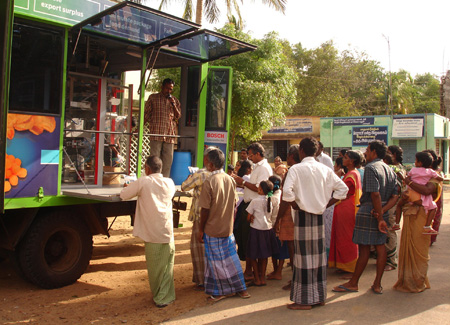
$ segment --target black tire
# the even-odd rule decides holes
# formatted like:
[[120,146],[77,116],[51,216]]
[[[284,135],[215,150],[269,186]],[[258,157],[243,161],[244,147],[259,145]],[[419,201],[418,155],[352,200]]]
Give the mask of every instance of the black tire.
[[54,213],[44,216],[38,216],[31,226],[18,248],[17,252],[17,260],[25,279],[40,287],[47,289],[56,288],[71,284],[77,281],[85,271],[90,261],[92,254],[92,236],[87,226],[82,219],[65,215],[58,213]]

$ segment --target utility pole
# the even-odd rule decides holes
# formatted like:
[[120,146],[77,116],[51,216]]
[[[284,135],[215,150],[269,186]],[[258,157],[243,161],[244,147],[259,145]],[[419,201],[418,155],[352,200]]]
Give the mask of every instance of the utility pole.
[[[388,110],[390,111],[391,115],[393,115],[392,98],[392,87],[391,68],[391,63],[390,46],[390,42],[389,37],[386,37],[383,33],[382,36],[386,39],[388,46],[389,65],[389,105]],[[390,112],[386,112],[387,114]]]

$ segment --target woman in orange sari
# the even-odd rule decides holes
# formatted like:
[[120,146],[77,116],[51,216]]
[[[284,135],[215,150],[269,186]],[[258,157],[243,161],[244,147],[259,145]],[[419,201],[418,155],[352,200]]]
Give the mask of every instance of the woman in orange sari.
[[336,203],[334,211],[331,238],[329,259],[328,261],[329,267],[334,267],[344,272],[353,273],[355,268],[358,255],[358,245],[353,243],[352,239],[355,222],[356,213],[358,209],[357,206],[362,193],[362,189],[360,175],[356,168],[359,168],[361,163],[361,157],[358,152],[351,150],[346,152],[343,161],[344,166],[348,167],[348,171],[342,179],[349,189],[346,199]]

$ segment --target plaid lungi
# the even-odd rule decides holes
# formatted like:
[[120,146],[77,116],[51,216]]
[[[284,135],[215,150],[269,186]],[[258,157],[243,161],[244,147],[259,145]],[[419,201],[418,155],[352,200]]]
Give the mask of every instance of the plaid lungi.
[[325,246],[325,235],[322,215],[316,215],[301,210],[295,212],[294,222],[295,226],[294,231],[294,250],[295,248],[293,275],[290,297],[291,301],[303,305],[313,305],[321,303],[325,301],[327,293],[326,289],[327,271],[327,260]]
[[[387,239],[387,235],[383,233],[378,230],[378,220],[371,213],[373,206],[372,204],[363,204],[359,209],[356,215],[356,219],[354,231],[352,240],[355,244],[366,245],[384,245]],[[389,215],[390,214],[386,213],[383,215],[383,219],[389,224]]]
[[216,238],[204,234],[205,254],[207,263],[205,273],[205,293],[211,295],[217,296],[222,295],[228,295],[246,290],[244,277],[242,269],[236,250],[236,246],[234,236]]
[[193,277],[192,281],[198,285],[204,285],[205,263],[205,255],[204,244],[198,241],[198,235],[200,227],[200,219],[198,218],[193,221],[191,240],[190,245],[190,249],[193,267]]

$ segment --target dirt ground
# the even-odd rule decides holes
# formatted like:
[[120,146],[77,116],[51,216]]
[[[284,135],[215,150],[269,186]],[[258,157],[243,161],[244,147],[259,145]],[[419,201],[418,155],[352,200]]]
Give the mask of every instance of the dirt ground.
[[[286,312],[285,304],[290,302],[288,292],[281,290],[281,284],[290,277],[288,268],[282,282],[268,283],[268,287],[258,288],[250,288],[252,299],[245,300],[234,298],[206,308],[201,308],[209,304],[204,293],[193,290],[191,261],[189,247],[191,224],[187,219],[188,211],[184,211],[181,216],[182,227],[175,230],[176,251],[175,264],[175,274],[176,302],[163,309],[157,308],[153,303],[148,281],[144,257],[144,247],[141,240],[133,237],[129,217],[119,217],[112,226],[111,237],[95,236],[92,260],[86,272],[75,284],[54,290],[43,290],[22,280],[13,270],[8,261],[0,262],[0,324],[36,323],[41,324],[129,324],[183,323],[187,324],[217,322],[234,323],[292,323],[292,315]],[[327,301],[327,312],[321,309],[305,316],[304,322],[317,324],[334,323],[357,323],[366,324],[395,322],[406,323],[427,322],[435,323],[448,322],[449,307],[447,279],[448,269],[447,247],[450,240],[449,234],[450,225],[448,212],[450,208],[450,189],[446,187],[444,205],[444,222],[438,242],[430,252],[432,256],[429,274],[435,286],[439,280],[444,282],[420,295],[394,292],[389,287],[396,281],[396,271],[385,273],[383,280],[387,290],[381,302],[372,294],[362,291],[356,296],[331,294],[331,288],[342,282],[334,272],[329,273],[329,297]],[[371,261],[368,270],[362,280],[362,288],[369,288],[375,272],[375,262]],[[382,313],[386,319],[374,321],[367,309],[378,308],[374,313]],[[269,263],[268,272],[273,271]],[[276,318],[269,321],[276,314]],[[342,318],[342,322],[335,321]]]
[[[145,262],[143,242],[132,235],[132,229],[129,216],[118,217],[112,226],[110,239],[105,236],[95,236],[93,254],[90,265],[85,273],[75,284],[58,289],[44,290],[24,281],[16,274],[8,261],[0,262],[0,324],[30,323],[51,324],[61,323],[96,324],[147,323],[152,324],[161,322],[177,316],[194,308],[208,304],[204,293],[193,290],[191,260],[189,246],[191,231],[191,222],[187,221],[188,210],[181,213],[180,222],[183,226],[175,230],[176,255],[175,260],[175,276],[176,302],[161,310],[154,305],[149,286]],[[185,199],[190,207],[190,199]]]

